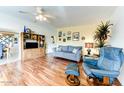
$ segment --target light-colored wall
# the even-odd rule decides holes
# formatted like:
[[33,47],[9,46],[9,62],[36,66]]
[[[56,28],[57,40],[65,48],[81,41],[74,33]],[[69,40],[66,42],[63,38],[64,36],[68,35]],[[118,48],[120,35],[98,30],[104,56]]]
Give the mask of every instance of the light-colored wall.
[[[112,46],[119,47],[124,49],[124,7],[118,7],[114,13],[112,17],[111,21],[114,25],[112,31],[112,36],[110,42],[110,43]],[[123,66],[122,66],[120,74],[118,78],[122,85],[124,85],[124,63]]]
[[[80,33],[80,37],[79,41],[72,41],[74,40],[67,41],[66,39],[66,42],[60,41],[59,40],[58,33],[57,36],[57,45],[67,45],[82,46],[83,48],[83,53],[86,54],[85,43],[88,42],[94,42],[94,38],[93,37],[96,30],[97,26],[100,22],[97,23],[97,22],[93,24],[88,23],[90,24],[78,26],[68,27],[61,28],[57,29],[57,32],[61,31],[67,33],[69,31],[73,32],[71,33],[75,32],[79,32]],[[85,40],[80,39],[82,38],[83,35],[85,38]],[[93,48],[92,50],[92,53],[95,52]],[[71,36],[72,38],[72,35]]]
[[[49,53],[52,52],[52,46],[53,48],[55,44],[52,44],[52,43],[51,39],[50,39],[52,35],[55,36],[56,36],[56,28],[53,27],[53,26],[46,24],[42,24],[40,25],[33,22],[31,22],[18,18],[17,16],[13,16],[8,14],[0,13],[0,31],[11,31],[16,32],[18,33],[23,32],[24,26],[24,25],[30,28],[34,31],[36,32],[34,33],[37,33],[42,34],[46,36],[46,39],[48,50],[47,52]],[[20,51],[19,53],[21,53]]]

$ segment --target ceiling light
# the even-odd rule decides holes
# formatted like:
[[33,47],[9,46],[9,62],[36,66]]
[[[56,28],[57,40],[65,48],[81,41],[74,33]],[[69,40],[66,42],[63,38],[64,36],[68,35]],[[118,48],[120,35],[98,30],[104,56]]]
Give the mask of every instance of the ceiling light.
[[45,17],[43,17],[43,20],[46,21],[48,19]]
[[41,15],[37,15],[36,18],[35,16],[36,20],[42,21],[46,21],[48,19],[46,17],[40,14]]

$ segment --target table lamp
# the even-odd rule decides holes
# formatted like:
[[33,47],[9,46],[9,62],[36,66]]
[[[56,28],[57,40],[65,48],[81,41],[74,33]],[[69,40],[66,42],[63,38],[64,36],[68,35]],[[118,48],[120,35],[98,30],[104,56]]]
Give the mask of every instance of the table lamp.
[[90,48],[93,48],[93,43],[85,43],[85,48],[89,48],[87,49],[87,54],[90,55],[91,53],[91,49]]

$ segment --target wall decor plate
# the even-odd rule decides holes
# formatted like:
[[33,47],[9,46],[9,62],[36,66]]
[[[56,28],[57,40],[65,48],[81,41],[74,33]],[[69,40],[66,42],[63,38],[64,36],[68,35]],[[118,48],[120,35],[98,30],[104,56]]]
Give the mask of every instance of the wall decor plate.
[[70,39],[71,41],[71,37],[67,37],[68,42]]

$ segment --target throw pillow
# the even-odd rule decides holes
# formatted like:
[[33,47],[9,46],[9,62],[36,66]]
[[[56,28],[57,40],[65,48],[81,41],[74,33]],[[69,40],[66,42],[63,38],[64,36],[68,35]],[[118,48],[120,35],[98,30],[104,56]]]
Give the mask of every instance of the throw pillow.
[[72,52],[72,53],[76,54],[78,50],[79,49],[74,48]]

